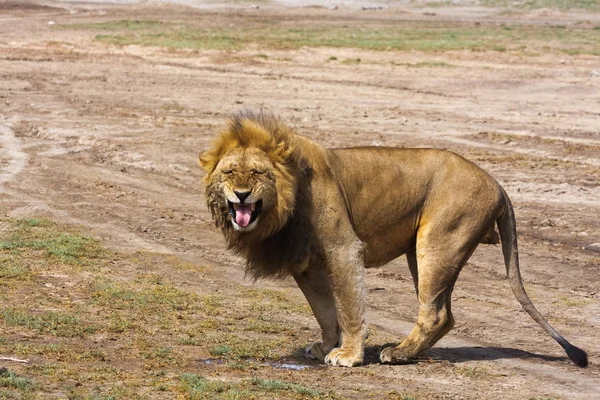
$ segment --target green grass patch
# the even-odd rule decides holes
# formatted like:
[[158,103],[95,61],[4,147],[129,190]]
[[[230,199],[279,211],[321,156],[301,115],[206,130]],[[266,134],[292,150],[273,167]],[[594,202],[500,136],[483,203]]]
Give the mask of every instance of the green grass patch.
[[30,218],[26,218],[24,219],[18,220],[17,224],[24,226],[33,227],[42,226],[46,227],[51,225],[51,222],[47,220],[41,219]]
[[0,280],[5,279],[22,279],[27,277],[30,275],[30,271],[26,268],[21,265],[16,264],[15,261],[9,258],[6,258],[2,255],[0,255]]
[[518,10],[529,10],[545,8],[564,10],[579,10],[596,11],[600,10],[600,3],[596,0],[517,0],[482,0],[481,5],[489,7],[513,9]]
[[194,294],[182,291],[170,284],[147,284],[138,289],[134,288],[133,285],[113,282],[105,278],[94,281],[92,285],[91,295],[96,304],[105,306],[109,306],[114,310],[131,310],[132,308],[146,310],[168,309],[178,311],[186,310],[194,308],[197,299]]
[[209,379],[193,373],[185,373],[180,376],[182,387],[189,399],[227,399],[270,398],[285,398],[308,399],[337,399],[339,397],[332,393],[325,393],[315,389],[299,384],[295,384],[274,380],[267,380],[256,377],[245,380],[239,383],[232,383]]
[[74,316],[68,313],[60,312],[52,312],[34,313],[23,309],[10,307],[11,308],[5,308],[0,311],[0,315],[4,324],[11,326],[22,326],[40,333],[49,333],[56,336],[63,337],[75,337],[84,335],[86,333],[92,333],[96,331],[96,327],[83,324]]
[[[501,26],[451,22],[444,23],[396,21],[392,24],[380,24],[359,23],[344,25],[323,23],[309,26],[290,26],[289,22],[277,22],[248,18],[225,28],[208,24],[198,25],[171,22],[141,21],[120,21],[85,24],[62,25],[62,29],[78,29],[110,31],[115,33],[97,33],[95,40],[103,43],[121,45],[157,46],[172,49],[198,49],[241,50],[249,48],[296,49],[303,47],[337,47],[384,51],[385,50],[434,52],[460,50],[483,51],[498,51],[563,52],[571,54],[600,54],[600,33],[592,29],[570,28],[558,28],[549,26],[515,25],[507,29]],[[586,5],[585,0],[580,0],[580,4]]]
[[35,382],[28,378],[20,376],[4,368],[0,368],[0,388],[17,389],[21,391],[29,391],[35,388],[36,386]]
[[231,348],[228,346],[216,346],[210,350],[210,354],[214,356],[224,356],[230,353],[231,353]]
[[203,377],[192,373],[183,373],[180,378],[183,384],[183,388],[188,396],[190,400],[226,398],[232,399],[243,398],[243,394],[247,396],[248,393],[240,393],[240,391],[231,385],[227,383],[219,381],[210,381]]
[[59,231],[57,226],[46,220],[26,219],[24,220],[8,220],[8,222],[13,224],[16,228],[11,236],[0,240],[0,249],[10,254],[17,254],[25,250],[31,249],[41,251],[45,258],[52,261],[57,261],[68,265],[77,266],[88,264],[90,260],[101,257],[106,253],[96,240],[77,233]]
[[251,379],[251,384],[256,386],[269,392],[291,392],[299,395],[308,396],[314,398],[320,398],[325,396],[325,394],[315,389],[309,388],[305,386],[298,384],[293,384],[276,380],[267,380],[256,377]]
[[210,350],[210,355],[227,360],[238,360],[245,359],[262,361],[279,359],[284,354],[280,354],[286,347],[288,341],[284,336],[276,339],[270,338],[261,338],[259,339],[244,337],[229,333],[223,334],[218,331],[206,333],[207,337],[205,342],[213,344]]

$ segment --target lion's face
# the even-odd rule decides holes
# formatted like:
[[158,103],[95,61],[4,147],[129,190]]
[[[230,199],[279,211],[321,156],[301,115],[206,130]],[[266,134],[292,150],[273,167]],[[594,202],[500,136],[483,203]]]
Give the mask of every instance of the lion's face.
[[227,128],[217,138],[212,147],[200,155],[200,164],[206,173],[204,180],[206,202],[217,225],[222,228],[230,245],[241,245],[241,243],[260,241],[274,234],[284,227],[294,210],[298,180],[301,171],[293,144],[293,136],[286,126],[262,114],[254,119],[240,115],[231,119]]
[[273,164],[264,152],[256,148],[237,148],[223,155],[214,170],[211,187],[218,191],[222,199],[221,207],[226,208],[229,214],[228,222],[238,231],[250,231],[256,228],[261,221],[261,216],[269,214],[276,207],[277,191]]

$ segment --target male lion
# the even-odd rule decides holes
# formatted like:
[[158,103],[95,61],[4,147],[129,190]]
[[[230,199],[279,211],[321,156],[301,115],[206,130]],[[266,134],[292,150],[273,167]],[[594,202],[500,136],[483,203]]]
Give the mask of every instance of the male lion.
[[453,328],[454,321],[451,311],[451,295],[457,276],[479,243],[499,243],[493,224],[498,224],[508,277],[514,294],[528,314],[560,344],[576,365],[586,367],[588,362],[586,353],[568,342],[547,322],[533,305],[525,292],[519,270],[514,212],[507,194],[493,178],[477,166],[452,152],[432,149],[360,148],[328,149],[296,134],[286,125],[270,114],[243,112],[233,116],[212,147],[200,156],[200,163],[206,172],[204,180],[206,201],[217,226],[221,228],[229,247],[246,258],[246,272],[254,278],[292,275],[306,297],[322,330],[322,341],[307,346],[306,355],[336,366],[354,366],[362,363],[366,334],[363,269],[380,266],[406,253],[420,305],[417,324],[400,346],[383,348],[379,357],[384,364],[402,362],[431,347]]

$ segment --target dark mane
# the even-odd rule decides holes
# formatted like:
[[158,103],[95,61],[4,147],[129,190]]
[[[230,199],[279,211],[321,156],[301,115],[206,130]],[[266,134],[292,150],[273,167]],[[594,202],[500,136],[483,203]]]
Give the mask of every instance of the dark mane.
[[241,235],[228,236],[228,247],[246,259],[246,275],[255,280],[267,277],[274,278],[285,278],[297,271],[299,272],[305,268],[305,264],[312,253],[316,251],[311,222],[312,206],[310,200],[309,186],[308,181],[310,174],[306,174],[306,182],[301,183],[297,192],[296,206],[292,215],[284,226],[277,232],[260,241],[247,240]]

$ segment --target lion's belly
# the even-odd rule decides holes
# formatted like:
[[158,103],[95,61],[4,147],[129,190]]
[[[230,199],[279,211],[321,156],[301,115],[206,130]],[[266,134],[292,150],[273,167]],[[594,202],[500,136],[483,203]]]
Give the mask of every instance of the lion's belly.
[[368,235],[359,235],[359,238],[363,243],[365,247],[364,254],[364,262],[366,268],[379,267],[404,254],[414,245],[415,232],[412,223],[408,221],[404,224],[399,224],[377,232],[372,232]]

